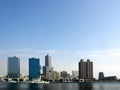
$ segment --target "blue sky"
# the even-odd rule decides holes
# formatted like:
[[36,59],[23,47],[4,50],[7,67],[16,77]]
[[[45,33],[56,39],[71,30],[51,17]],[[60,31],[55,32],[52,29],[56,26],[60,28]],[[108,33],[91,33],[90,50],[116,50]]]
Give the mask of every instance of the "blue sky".
[[[118,0],[61,0],[6,0],[0,0],[0,58],[1,62],[0,67],[1,74],[7,72],[7,57],[16,55],[20,57],[21,61],[21,72],[25,74],[28,72],[28,66],[26,66],[28,62],[27,59],[30,57],[39,57],[41,60],[41,64],[44,65],[44,57],[48,52],[52,57],[52,62],[55,69],[59,71],[65,70],[70,72],[72,69],[77,70],[78,68],[78,63],[80,58],[86,58],[84,59],[90,58],[94,63],[94,74],[96,78],[99,71],[103,71],[107,75],[114,75],[120,76],[119,71],[119,67],[118,63],[120,63],[119,58],[120,60],[120,39],[119,41],[120,35],[120,11],[119,13],[120,5],[120,1]],[[67,63],[64,66],[63,63]]]

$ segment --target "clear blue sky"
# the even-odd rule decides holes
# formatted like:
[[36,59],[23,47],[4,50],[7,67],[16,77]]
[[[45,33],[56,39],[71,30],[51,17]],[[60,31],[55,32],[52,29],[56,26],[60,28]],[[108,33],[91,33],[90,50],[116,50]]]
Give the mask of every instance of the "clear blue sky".
[[[87,56],[86,53],[89,52],[96,50],[101,52],[102,51],[112,50],[117,48],[117,52],[119,52],[120,44],[120,1],[118,0],[0,0],[0,50],[1,50],[0,54],[0,59],[3,61],[7,60],[7,57],[11,55],[11,56],[15,54],[19,56],[20,53],[24,53],[28,55],[33,53],[33,56],[44,57],[41,53],[40,51],[37,54],[37,50],[45,51],[46,51],[46,54],[52,52],[53,61],[57,60],[58,62],[62,64],[65,60],[67,62],[71,62],[75,61],[72,59],[77,59],[75,63],[77,64],[78,63],[80,58],[77,58],[77,56],[75,52],[85,52],[85,54],[79,54],[79,57],[92,58],[96,64],[97,66],[97,62],[102,63],[103,58],[100,62],[100,58],[92,57]],[[96,70],[95,69],[96,76],[98,70],[98,73],[100,69]],[[58,64],[53,62],[55,66],[59,66]],[[104,60],[109,59],[108,57],[104,57]],[[19,49],[24,49],[23,52],[18,50]],[[110,70],[107,70],[103,72],[108,72],[108,75]],[[40,60],[44,62],[44,58]],[[114,73],[118,75],[117,71]],[[62,66],[65,67],[70,65],[65,65],[67,66]],[[28,51],[26,53],[24,50]],[[69,55],[64,55],[67,53]],[[25,57],[22,58],[26,59]],[[120,59],[120,56],[119,58],[116,59]]]

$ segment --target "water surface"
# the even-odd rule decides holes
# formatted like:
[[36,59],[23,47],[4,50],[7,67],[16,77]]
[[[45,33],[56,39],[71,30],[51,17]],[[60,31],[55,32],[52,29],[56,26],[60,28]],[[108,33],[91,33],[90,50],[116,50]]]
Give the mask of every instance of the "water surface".
[[55,83],[45,84],[47,85],[43,84],[35,84],[21,83],[0,83],[0,90],[120,90],[120,82],[95,82],[93,83]]

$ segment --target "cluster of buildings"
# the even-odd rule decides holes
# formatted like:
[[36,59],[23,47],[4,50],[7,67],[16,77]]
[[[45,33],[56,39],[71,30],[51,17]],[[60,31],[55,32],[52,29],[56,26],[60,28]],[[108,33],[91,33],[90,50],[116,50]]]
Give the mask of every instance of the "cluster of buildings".
[[[40,64],[40,59],[38,58],[29,58],[29,63],[28,61],[29,65],[28,63],[29,67],[29,71],[28,80],[38,79],[42,79],[41,78],[45,80],[57,80],[58,76],[59,78],[59,73],[55,71],[53,71],[53,67],[51,65],[51,57],[50,55],[46,55],[45,58],[45,66],[43,66],[43,69]],[[19,79],[21,78],[20,69],[20,59],[18,57],[14,56],[12,57],[8,57],[8,69],[7,78],[10,79],[10,78],[13,79]]]
[[26,77],[21,75],[20,72],[20,60],[19,58],[15,56],[11,57],[8,57],[8,68],[7,79],[14,79],[21,80],[19,79],[28,80],[32,81],[30,80],[40,79],[50,81],[78,81],[82,82],[87,81],[93,81],[93,62],[91,62],[88,58],[85,62],[82,58],[78,64],[78,69],[80,70],[76,71],[72,71],[72,77],[67,71],[63,71],[59,73],[60,72],[54,71],[54,69],[51,64],[51,57],[50,55],[46,55],[45,58],[45,66],[41,67],[40,64],[40,59],[38,58],[29,58],[28,62],[29,64],[28,63],[29,67],[29,75],[27,76]]
[[101,81],[114,81],[118,80],[116,76],[104,76],[104,73],[103,72],[99,72],[98,80]]
[[[96,81],[96,79],[93,78],[93,62],[91,62],[88,58],[87,61],[84,61],[82,58],[79,63],[79,81],[85,81],[89,82],[90,81],[94,81],[95,80]],[[104,76],[104,73],[103,72],[99,72],[98,76],[98,80],[97,81],[118,81],[118,78],[115,76]]]

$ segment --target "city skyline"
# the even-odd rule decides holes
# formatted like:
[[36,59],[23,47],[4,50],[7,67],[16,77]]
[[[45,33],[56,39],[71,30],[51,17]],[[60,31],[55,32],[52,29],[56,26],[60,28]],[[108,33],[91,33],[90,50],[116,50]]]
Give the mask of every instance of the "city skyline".
[[[35,57],[33,58],[33,57],[32,58],[29,57],[29,58],[27,58],[27,63],[24,63],[25,66],[28,66],[28,67],[24,68],[23,67],[19,67],[24,69],[20,69],[20,74],[23,74],[23,75],[29,75],[29,67],[31,67],[29,66],[29,63],[28,63],[29,59],[35,59],[35,61],[40,59],[39,58],[35,58]],[[54,68],[55,69],[55,71],[62,72],[62,71],[66,71],[72,75],[72,71],[76,70],[79,71],[79,61],[78,62],[75,62],[72,65],[76,63],[78,64],[78,66],[77,67],[78,69],[73,69],[73,68],[76,68],[74,67],[69,71],[65,69],[58,70],[58,69]],[[95,67],[93,68],[93,76],[94,78],[98,78],[98,74],[100,71],[98,71],[98,73],[96,71]],[[11,58],[19,58],[19,60],[20,60],[19,63],[20,63],[20,66],[23,66],[23,65],[21,65],[23,62],[21,63],[22,60],[20,60],[20,57],[16,57],[16,56],[11,57]],[[41,67],[44,67],[44,65],[43,64],[41,64],[41,62],[38,63],[38,65],[40,65]],[[47,55],[44,56],[45,57],[47,56],[47,58],[50,57],[50,61],[51,61],[51,56],[47,54]],[[113,74],[108,74],[109,77],[110,75],[117,75],[114,72]],[[8,75],[6,73],[3,74],[2,72],[1,75]],[[26,72],[25,73],[23,73],[23,70],[26,70]],[[84,59],[83,58],[79,60],[83,60],[84,61]],[[10,69],[8,68],[8,66],[4,68]],[[44,57],[44,62],[46,62]],[[91,60],[87,58],[87,62],[88,60]],[[67,67],[67,68],[71,68],[71,67]],[[102,72],[106,73],[105,71]],[[57,66],[54,66],[52,68]],[[41,71],[42,69],[39,70]],[[8,70],[4,71],[5,72]],[[96,72],[97,74],[95,75]],[[7,62],[8,60],[6,60]],[[10,58],[10,57],[7,57]],[[59,65],[59,64],[56,64]],[[96,65],[93,65],[96,66]],[[62,67],[59,67],[62,68]],[[107,76],[107,73],[106,76]],[[46,64],[44,63],[44,64]],[[41,61],[41,60],[40,61]],[[7,63],[8,63],[8,62]],[[64,68],[64,67],[63,68]],[[119,77],[119,76],[118,76]]]
[[56,71],[62,71],[64,70],[70,73],[74,70],[78,70],[78,63],[81,58],[93,60],[94,64],[94,77],[98,77],[98,72],[103,72],[107,76],[112,75],[116,75],[119,79],[120,75],[120,65],[119,67],[120,59],[120,39],[119,41],[120,35],[120,14],[119,10],[120,6],[120,1],[118,0],[112,1],[114,0],[83,0],[85,1],[77,0],[73,1],[69,0],[65,0],[57,1],[59,0],[43,1],[38,0],[36,1],[28,0],[24,0],[18,1],[12,0],[8,1],[2,0],[0,3],[0,60],[0,74],[6,75],[7,71],[7,58],[10,56],[16,56],[20,58],[21,62],[21,73],[25,75],[28,74],[28,58],[33,57],[40,58],[41,62],[41,65],[45,65],[44,60],[45,60],[44,56],[49,53],[52,57],[52,65]]

